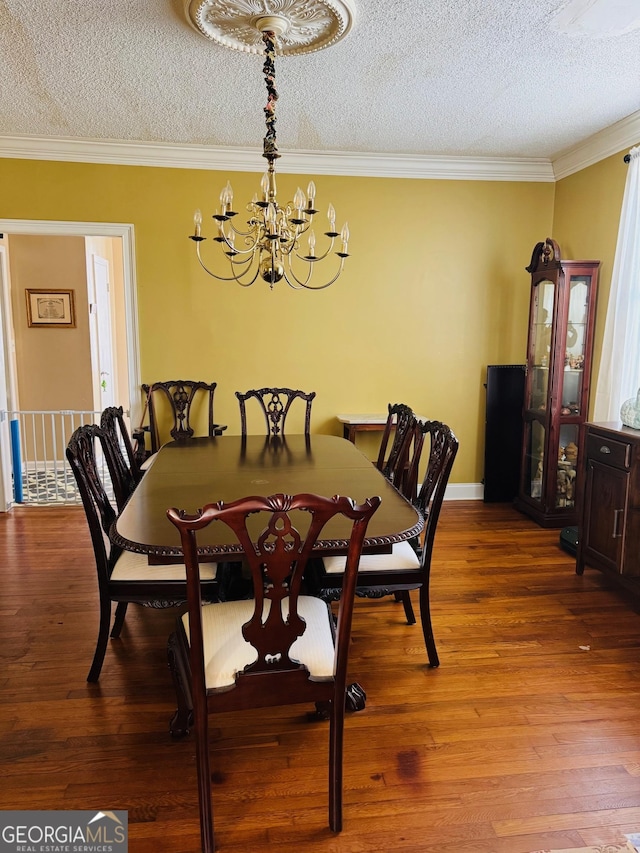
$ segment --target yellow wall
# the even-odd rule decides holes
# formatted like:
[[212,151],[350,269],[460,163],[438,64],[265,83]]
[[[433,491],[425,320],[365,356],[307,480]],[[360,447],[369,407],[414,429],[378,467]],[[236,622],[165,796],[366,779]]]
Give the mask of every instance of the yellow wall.
[[564,259],[600,260],[595,337],[590,402],[590,412],[594,412],[595,390],[600,361],[601,350],[617,237],[620,214],[628,166],[624,162],[622,152],[557,182],[553,236],[559,244]]
[[[316,391],[311,429],[339,434],[336,412],[384,411],[388,402],[405,401],[421,414],[449,422],[461,443],[451,481],[478,483],[483,476],[484,382],[487,363],[522,363],[525,357],[529,288],[526,267],[534,244],[551,234],[554,198],[554,184],[314,177],[318,188],[317,205],[323,212],[331,200],[338,212],[338,226],[347,218],[352,235],[347,269],[335,285],[319,293],[295,292],[280,284],[272,292],[261,282],[246,290],[210,279],[198,265],[189,235],[194,207],[202,208],[206,226],[227,176],[232,180],[236,201],[250,198],[259,186],[260,173],[231,175],[205,171],[12,160],[0,160],[0,218],[124,222],[135,226],[142,381],[189,377],[217,382],[216,419],[237,434],[240,422],[234,391],[278,384]],[[298,184],[305,188],[310,176],[279,176],[279,199],[290,199]],[[374,457],[375,438],[360,445]]]

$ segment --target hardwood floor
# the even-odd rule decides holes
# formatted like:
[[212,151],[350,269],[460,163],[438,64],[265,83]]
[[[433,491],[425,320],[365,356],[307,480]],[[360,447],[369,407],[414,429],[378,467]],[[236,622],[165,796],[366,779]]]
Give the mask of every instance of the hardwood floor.
[[[306,719],[306,707],[221,716],[213,720],[214,810],[219,851],[234,853],[389,853],[518,853],[617,841],[640,826],[640,620],[627,598],[594,569],[576,577],[573,559],[558,548],[558,530],[543,530],[507,505],[445,503],[435,546],[432,577],[433,620],[441,659],[440,669],[428,670],[420,629],[405,623],[401,605],[390,600],[357,600],[350,674],[367,688],[367,709],[348,716],[345,734],[345,830],[335,837],[327,826],[327,724]],[[170,739],[167,726],[175,704],[164,650],[176,613],[130,606],[121,640],[110,641],[99,685],[85,682],[97,634],[97,600],[92,552],[81,508],[20,508],[0,517],[0,559],[2,584],[1,767],[0,809],[128,809],[131,853],[193,853],[200,848],[193,741]]]

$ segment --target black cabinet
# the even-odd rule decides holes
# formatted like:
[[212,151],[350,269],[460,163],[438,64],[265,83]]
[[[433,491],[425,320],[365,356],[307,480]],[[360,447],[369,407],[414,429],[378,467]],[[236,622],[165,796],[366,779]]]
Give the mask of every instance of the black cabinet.
[[484,502],[511,502],[518,493],[523,423],[523,411],[525,376],[526,365],[491,365],[487,366],[484,474]]

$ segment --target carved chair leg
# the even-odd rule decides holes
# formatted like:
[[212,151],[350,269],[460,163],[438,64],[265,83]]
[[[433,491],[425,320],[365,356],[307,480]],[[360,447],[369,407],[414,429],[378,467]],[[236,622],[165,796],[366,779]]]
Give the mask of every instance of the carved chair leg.
[[110,636],[115,639],[119,638],[124,622],[128,605],[128,601],[118,602],[116,609],[116,612]]
[[211,796],[211,779],[209,749],[208,718],[206,702],[204,699],[199,709],[194,709],[194,719],[196,739],[196,756],[201,836],[202,853],[214,853],[215,845],[214,839],[213,812]]
[[366,692],[359,683],[355,682],[346,686],[346,698],[345,707],[347,711],[354,712],[364,710],[366,701]]
[[[366,692],[358,682],[347,685],[345,693],[345,711],[354,712],[364,710],[366,702]],[[315,702],[315,711],[309,713],[308,718],[313,721],[321,720],[325,721],[331,719],[331,702],[327,701]]]
[[168,661],[176,694],[177,708],[170,722],[170,733],[175,739],[188,735],[193,724],[193,705],[179,648],[177,636],[175,632],[170,635],[168,643]]
[[420,587],[419,595],[421,623],[430,667],[435,668],[439,666],[439,660],[431,622],[429,592],[429,585],[428,580]]
[[410,596],[409,590],[401,590],[396,594],[403,604],[405,614],[408,625],[416,624],[416,620]]
[[90,682],[98,682],[106,652],[108,640],[111,617],[111,602],[108,598],[100,601],[100,613],[99,632],[92,664],[86,680]]
[[330,719],[329,746],[329,827],[334,832],[340,832],[342,828],[343,765],[344,704],[340,703],[332,703]]

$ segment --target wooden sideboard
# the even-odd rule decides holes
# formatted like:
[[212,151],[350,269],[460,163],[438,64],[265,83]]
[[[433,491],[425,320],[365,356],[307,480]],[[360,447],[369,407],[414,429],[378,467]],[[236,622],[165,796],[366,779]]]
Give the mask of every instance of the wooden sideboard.
[[586,565],[619,577],[626,585],[640,590],[640,431],[612,421],[612,423],[586,423],[584,450],[583,487],[581,498],[579,537],[576,572],[582,574]]

